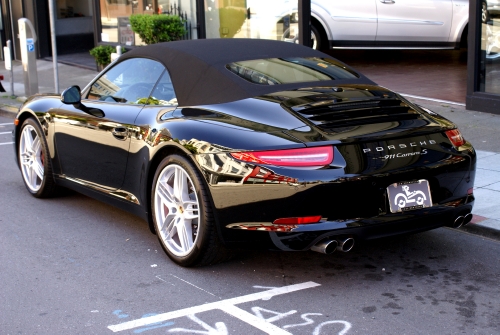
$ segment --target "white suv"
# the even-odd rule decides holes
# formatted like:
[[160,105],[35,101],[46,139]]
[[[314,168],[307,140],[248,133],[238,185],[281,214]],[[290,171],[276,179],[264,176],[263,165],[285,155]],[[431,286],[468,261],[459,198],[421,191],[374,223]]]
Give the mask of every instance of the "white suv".
[[[469,1],[465,0],[354,0],[350,1],[332,0],[311,0],[311,16],[313,47],[318,49],[327,48],[390,48],[413,49],[449,49],[458,48],[466,43]],[[291,15],[289,27],[283,34],[283,40],[292,41],[297,40],[298,26],[295,22],[296,12]]]

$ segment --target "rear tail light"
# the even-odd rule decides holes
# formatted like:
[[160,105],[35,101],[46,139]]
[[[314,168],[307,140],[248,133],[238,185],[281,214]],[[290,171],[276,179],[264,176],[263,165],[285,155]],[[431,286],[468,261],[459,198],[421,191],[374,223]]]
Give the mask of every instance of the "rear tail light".
[[452,129],[454,130],[449,130],[445,132],[448,138],[455,147],[459,147],[466,143],[461,133],[458,129]]
[[323,147],[318,147],[294,149],[280,150],[264,151],[242,152],[230,153],[233,158],[247,162],[271,165],[282,166],[304,167],[321,166],[330,164],[333,160],[334,155],[332,146],[321,146]]
[[309,216],[307,217],[298,217],[284,218],[276,219],[272,224],[287,225],[306,224],[317,223],[321,220],[322,216]]

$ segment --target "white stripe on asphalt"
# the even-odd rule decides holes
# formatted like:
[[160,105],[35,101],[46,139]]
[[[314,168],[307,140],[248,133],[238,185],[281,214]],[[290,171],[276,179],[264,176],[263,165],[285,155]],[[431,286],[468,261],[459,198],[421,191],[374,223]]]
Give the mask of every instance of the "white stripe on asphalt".
[[0,126],[9,125],[14,125],[14,123],[12,122],[8,123],[0,123]]
[[5,143],[0,143],[0,145],[7,145],[15,143],[13,142],[9,142]]
[[[216,309],[219,309],[236,317],[245,322],[251,321],[253,326],[270,334],[291,334],[263,320],[258,319],[254,315],[235,307],[234,305],[263,299],[267,300],[275,296],[315,287],[321,285],[314,282],[303,283],[276,288],[261,292],[201,305],[187,308],[171,312],[164,313],[149,317],[134,320],[120,324],[107,326],[114,332],[122,331],[166,321],[172,319]],[[257,325],[257,319],[260,321]]]
[[12,134],[12,132],[0,132],[0,135],[7,134]]

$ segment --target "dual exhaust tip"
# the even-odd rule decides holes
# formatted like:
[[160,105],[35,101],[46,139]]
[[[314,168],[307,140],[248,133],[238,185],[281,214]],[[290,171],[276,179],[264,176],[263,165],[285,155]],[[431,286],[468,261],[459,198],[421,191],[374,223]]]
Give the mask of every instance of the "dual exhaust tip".
[[354,246],[354,239],[349,237],[344,239],[329,239],[323,240],[311,247],[311,250],[317,252],[324,254],[331,254],[337,250],[343,252],[349,252]]
[[[347,252],[351,251],[354,246],[354,239],[350,237],[342,239],[329,239],[323,240],[312,246],[310,250],[324,254],[331,254],[337,250],[343,252]],[[473,217],[473,213],[468,213],[465,215],[461,215],[456,218],[451,226],[454,228],[459,228],[467,224],[471,221]]]
[[469,213],[463,216],[458,216],[454,221],[452,225],[453,228],[459,228],[467,224],[472,220],[473,216],[473,214]]

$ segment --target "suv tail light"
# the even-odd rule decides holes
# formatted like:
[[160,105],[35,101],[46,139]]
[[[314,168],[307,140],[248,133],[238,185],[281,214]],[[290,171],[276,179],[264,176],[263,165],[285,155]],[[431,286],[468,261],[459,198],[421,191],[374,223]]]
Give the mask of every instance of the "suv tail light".
[[459,147],[466,143],[461,133],[458,129],[453,129],[445,132],[448,138],[455,147]]
[[280,166],[303,167],[323,166],[330,164],[333,160],[334,155],[332,146],[324,146],[320,147],[316,147],[295,149],[263,151],[241,152],[230,153],[233,158],[246,162]]

